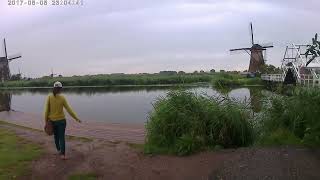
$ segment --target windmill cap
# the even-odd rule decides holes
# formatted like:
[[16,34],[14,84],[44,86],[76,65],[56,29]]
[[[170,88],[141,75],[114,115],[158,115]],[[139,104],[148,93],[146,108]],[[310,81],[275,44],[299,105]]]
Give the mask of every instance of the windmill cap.
[[58,87],[62,88],[62,83],[58,81],[54,83],[54,87]]

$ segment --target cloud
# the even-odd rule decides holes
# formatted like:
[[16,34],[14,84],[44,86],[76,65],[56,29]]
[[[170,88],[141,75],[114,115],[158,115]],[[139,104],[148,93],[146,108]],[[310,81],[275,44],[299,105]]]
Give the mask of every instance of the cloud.
[[16,8],[7,6],[5,1],[0,2],[0,19],[3,25],[0,30],[0,37],[6,37],[10,53],[22,52],[23,58],[11,64],[12,71],[17,72],[19,68],[24,72],[33,77],[47,75],[51,68],[64,75],[124,72],[128,73],[149,72],[157,72],[161,70],[182,70],[191,72],[199,69],[209,70],[213,68],[230,70],[234,69],[245,70],[249,64],[249,57],[245,52],[231,55],[228,50],[233,48],[250,46],[249,22],[253,21],[254,27],[255,41],[259,43],[273,42],[275,47],[267,51],[268,63],[280,65],[285,45],[292,42],[307,43],[320,28],[320,24],[312,22],[315,17],[320,15],[317,9],[320,2],[312,0],[301,6],[302,1],[292,0],[259,0],[172,0],[152,1],[148,0],[132,1],[127,0],[109,1],[91,0],[85,2],[84,7],[24,7]]

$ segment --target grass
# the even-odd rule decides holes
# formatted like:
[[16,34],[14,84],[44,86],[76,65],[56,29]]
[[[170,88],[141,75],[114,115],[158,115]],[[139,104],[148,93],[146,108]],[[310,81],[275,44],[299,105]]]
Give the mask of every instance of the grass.
[[39,145],[31,143],[23,139],[18,137],[11,131],[0,128],[0,180],[14,179],[20,177],[27,175],[30,171],[29,172],[30,166],[30,162],[35,159],[39,157],[43,152]]
[[314,147],[315,146],[320,146],[320,123],[319,119],[320,115],[320,89],[315,89],[309,88],[309,89],[298,87],[290,90],[290,94],[288,89],[285,91],[286,95],[271,98],[271,102],[264,109],[263,115],[260,121],[262,122],[260,142],[260,144],[272,144],[273,141],[275,145],[297,144],[301,144]]
[[62,77],[50,78],[48,77],[29,80],[9,81],[2,83],[0,83],[0,87],[51,87],[54,82],[58,81],[62,82],[64,86],[103,86],[126,85],[152,85],[175,84],[187,84],[201,82],[210,82],[214,75],[215,74],[204,73],[200,74],[176,74],[171,75],[151,74],[136,74],[106,75],[90,75],[82,76]]
[[144,147],[145,153],[163,153],[181,155],[188,155],[203,149],[217,146],[221,146],[225,148],[247,146],[253,143],[253,128],[250,119],[250,114],[246,107],[234,102],[229,99],[222,100],[181,90],[177,91],[170,91],[166,97],[162,97],[157,100],[154,105],[154,110],[150,113],[148,121],[146,125],[146,142]]
[[258,85],[262,85],[262,81],[260,77],[250,78],[244,77],[238,74],[232,74],[222,73],[218,75],[220,76],[215,76],[212,81],[213,86],[218,89],[231,88],[242,86],[249,86]]
[[286,129],[280,128],[279,129],[272,131],[269,134],[268,132],[268,136],[264,136],[261,138],[257,144],[261,146],[270,146],[289,145],[302,145],[302,140],[297,137],[290,131]]
[[215,149],[215,147],[224,148],[232,148],[252,145],[253,144],[260,146],[274,146],[289,145],[315,147],[320,147],[320,89],[293,87],[289,86],[280,91],[285,94],[271,94],[263,99],[262,113],[253,113],[249,107],[233,101],[227,97],[222,98],[215,98],[197,94],[183,90],[171,91],[164,97],[160,97],[155,101],[153,110],[149,115],[146,125],[146,138],[144,148],[145,153],[188,155],[202,150]]
[[68,177],[68,180],[94,180],[98,179],[98,176],[94,173],[90,172],[88,173],[81,173],[73,174]]

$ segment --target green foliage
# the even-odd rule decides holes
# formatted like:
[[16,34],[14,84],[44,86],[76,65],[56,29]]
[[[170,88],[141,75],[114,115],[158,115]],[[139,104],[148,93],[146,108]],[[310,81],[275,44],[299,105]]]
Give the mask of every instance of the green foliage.
[[94,75],[66,77],[57,77],[53,78],[47,77],[30,80],[13,81],[3,82],[5,83],[0,83],[0,87],[51,87],[54,82],[58,81],[62,82],[64,86],[101,86],[124,85],[149,85],[172,84],[183,84],[201,82],[210,82],[214,75],[210,74],[186,74],[180,73],[178,74],[136,74],[128,75],[130,74],[110,75]]
[[215,86],[222,87],[231,87],[243,85],[254,85],[261,84],[261,78],[246,78],[241,76],[241,75],[229,73],[196,73],[188,74],[181,71],[181,72],[173,74],[164,73],[160,74],[131,74],[99,75],[93,75],[66,77],[46,77],[35,79],[29,80],[9,81],[2,83],[0,83],[0,87],[52,87],[52,84],[56,81],[62,82],[64,86],[103,86],[126,85],[152,85],[175,84],[186,84],[202,82],[212,82]]
[[312,56],[308,61],[306,65],[307,67],[308,65],[308,64],[312,62],[315,58],[320,56],[320,41],[318,41],[318,34],[316,33],[314,38],[312,38],[312,44],[308,46],[307,50],[305,54],[306,58],[311,55]]
[[171,153],[179,155],[187,155],[208,147],[215,147],[217,144],[226,148],[232,147],[249,146],[253,141],[253,130],[250,120],[250,113],[243,106],[228,99],[222,100],[181,90],[177,91],[170,91],[166,97],[162,97],[157,100],[154,105],[154,109],[150,114],[149,119],[146,125],[147,134],[146,136],[145,153]]
[[265,66],[264,64],[261,68],[261,73],[264,74],[281,74],[282,72],[282,70],[278,67],[276,67],[270,64],[270,65],[265,64]]
[[[320,146],[320,123],[319,119],[320,115],[320,89],[311,89],[297,88],[288,96],[277,96],[276,98],[272,98],[270,106],[265,110],[264,115],[262,119],[263,125],[263,136],[269,136],[274,133],[275,130],[282,129],[288,130],[290,132],[296,137],[300,139],[302,143],[311,146]],[[283,140],[284,143],[287,140]]]
[[258,144],[261,145],[265,146],[284,145],[300,145],[302,144],[301,139],[300,139],[297,137],[290,131],[286,129],[278,129],[274,131],[273,131],[267,136],[261,137],[263,138],[259,140]]
[[39,157],[42,153],[42,149],[37,145],[26,141],[18,137],[13,133],[7,130],[0,129],[0,180],[14,179],[27,174],[30,167],[29,162]]
[[81,173],[77,174],[73,174],[68,177],[68,180],[94,180],[98,179],[98,176],[94,173]]
[[218,89],[221,89],[230,88],[242,86],[249,85],[260,85],[262,84],[262,80],[259,78],[258,77],[254,78],[247,78],[242,76],[238,74],[234,74],[220,73],[220,74],[215,76],[212,81],[213,86]]

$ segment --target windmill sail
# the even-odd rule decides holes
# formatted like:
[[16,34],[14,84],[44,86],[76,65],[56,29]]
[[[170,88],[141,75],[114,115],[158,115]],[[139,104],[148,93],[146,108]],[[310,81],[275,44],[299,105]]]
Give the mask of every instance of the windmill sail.
[[8,61],[13,61],[11,60],[17,59],[22,57],[22,56],[19,52],[19,54],[12,55],[8,57],[7,56]]
[[254,38],[253,31],[252,22],[250,23],[251,35],[251,40],[253,46],[254,44]]
[[5,38],[4,40],[3,38],[4,52],[5,57],[0,57],[0,81],[2,81],[2,82],[10,79],[11,74],[10,73],[9,62],[10,62],[15,59],[21,58],[22,56],[18,54],[19,55],[10,56],[8,59],[7,47]]

